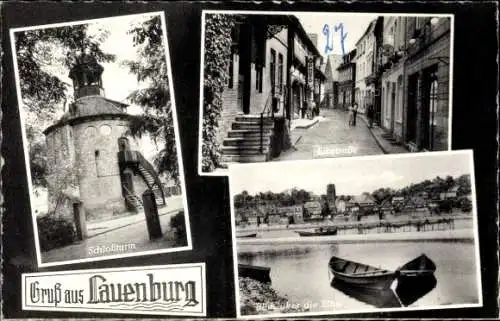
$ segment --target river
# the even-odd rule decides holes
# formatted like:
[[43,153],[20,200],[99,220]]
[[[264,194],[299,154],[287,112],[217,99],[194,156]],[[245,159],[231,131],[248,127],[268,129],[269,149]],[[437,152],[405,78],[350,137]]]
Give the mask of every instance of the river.
[[433,289],[413,303],[408,307],[426,308],[454,304],[477,304],[479,300],[476,274],[475,249],[473,242],[444,242],[434,241],[414,242],[397,241],[388,243],[344,243],[322,242],[313,245],[296,243],[280,244],[238,244],[238,263],[271,267],[272,288],[282,294],[287,296],[291,304],[300,306],[312,312],[323,312],[327,313],[347,311],[366,311],[375,309],[374,305],[367,304],[336,289],[329,284],[328,273],[328,262],[332,255],[386,269],[394,270],[403,264],[423,253],[433,260],[436,265],[435,275],[437,282]]

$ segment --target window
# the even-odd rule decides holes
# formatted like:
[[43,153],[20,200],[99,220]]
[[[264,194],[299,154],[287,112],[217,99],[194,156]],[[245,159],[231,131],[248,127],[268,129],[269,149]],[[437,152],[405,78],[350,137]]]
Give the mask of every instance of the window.
[[101,126],[100,126],[99,130],[101,134],[101,135],[106,136],[108,136],[111,132],[112,130],[110,126],[108,125],[103,125]]
[[283,86],[283,56],[280,52],[278,59],[278,87],[279,93],[282,94]]
[[96,175],[99,176],[99,166],[100,158],[100,154],[99,150],[95,150],[94,154],[94,158],[96,171]]
[[275,50],[271,49],[271,53],[270,68],[270,81],[272,90],[274,90],[275,83],[276,65],[276,54]]
[[263,70],[262,66],[257,64],[255,67],[256,71],[256,88],[254,89],[260,93],[262,93],[262,84],[263,78],[262,73],[263,75],[262,68]]
[[433,79],[431,83],[429,102],[429,115],[430,113],[429,122],[429,128],[430,132],[429,135],[432,139],[434,132],[435,128],[437,124],[436,119],[436,115],[438,100],[438,83],[436,75],[435,74],[431,76]]
[[397,83],[397,92],[396,119],[399,122],[403,121],[402,120],[402,115],[403,95],[403,87],[402,78],[401,74],[398,78]]

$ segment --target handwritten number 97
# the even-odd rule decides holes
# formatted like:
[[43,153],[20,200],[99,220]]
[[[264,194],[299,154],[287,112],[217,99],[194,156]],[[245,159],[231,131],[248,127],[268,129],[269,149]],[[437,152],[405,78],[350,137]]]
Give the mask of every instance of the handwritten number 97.
[[333,49],[334,37],[338,34],[341,46],[342,54],[343,55],[345,55],[345,50],[344,43],[347,36],[347,31],[345,34],[344,32],[344,28],[343,23],[337,23],[333,28],[333,32],[331,32],[331,27],[327,24],[324,25],[322,32],[325,36],[326,37],[325,54],[329,54]]

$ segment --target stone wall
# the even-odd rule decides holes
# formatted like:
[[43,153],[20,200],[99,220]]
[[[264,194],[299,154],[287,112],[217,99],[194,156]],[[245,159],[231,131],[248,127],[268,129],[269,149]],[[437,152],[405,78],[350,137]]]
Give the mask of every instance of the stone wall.
[[[115,215],[122,213],[126,210],[122,193],[117,154],[119,150],[118,147],[118,138],[122,137],[128,128],[127,122],[119,119],[108,119],[104,120],[97,120],[79,124],[74,127],[76,157],[76,163],[79,168],[79,175],[80,197],[85,208],[91,213],[89,218],[96,218],[104,216]],[[137,144],[133,139],[129,139],[131,150],[137,149]]]

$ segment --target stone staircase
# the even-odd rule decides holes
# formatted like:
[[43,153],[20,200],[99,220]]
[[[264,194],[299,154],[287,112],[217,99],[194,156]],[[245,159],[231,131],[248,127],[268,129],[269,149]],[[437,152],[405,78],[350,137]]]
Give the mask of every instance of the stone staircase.
[[148,186],[154,186],[152,189],[153,193],[154,193],[157,206],[162,206],[166,205],[163,197],[159,188],[155,183],[154,173],[153,173],[145,167],[143,163],[140,162],[137,167],[138,170],[147,183]]
[[134,194],[128,194],[126,197],[127,202],[137,211],[139,211],[143,209],[143,205],[142,201],[140,197]]
[[261,152],[260,115],[242,115],[236,117],[228,134],[228,137],[224,139],[222,149],[222,162],[226,164],[233,163],[240,163],[263,162],[268,161],[269,157],[271,138],[274,128],[274,121],[272,117],[263,117],[262,151]]

